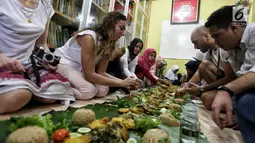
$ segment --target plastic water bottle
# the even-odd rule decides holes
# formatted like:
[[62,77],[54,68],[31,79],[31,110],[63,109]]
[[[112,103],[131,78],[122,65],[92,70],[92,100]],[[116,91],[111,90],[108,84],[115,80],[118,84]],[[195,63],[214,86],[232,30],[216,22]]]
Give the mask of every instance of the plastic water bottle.
[[180,123],[181,121],[181,126],[180,130],[181,134],[181,140],[180,138],[181,143],[197,143],[198,138],[200,131],[200,125],[198,119],[197,111],[196,106],[192,103],[187,103],[187,104],[183,106],[183,111],[182,113]]

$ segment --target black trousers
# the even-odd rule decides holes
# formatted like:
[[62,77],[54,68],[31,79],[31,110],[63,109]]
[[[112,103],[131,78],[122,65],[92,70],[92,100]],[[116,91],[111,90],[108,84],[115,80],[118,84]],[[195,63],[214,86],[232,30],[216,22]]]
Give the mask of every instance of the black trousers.
[[[107,68],[107,71],[106,72],[111,75],[118,78],[122,79],[123,78],[122,73],[121,67],[120,64],[120,60],[112,60],[114,61],[109,61]],[[114,92],[119,89],[121,88],[119,87],[110,87],[109,90],[109,92]]]
[[122,77],[122,72],[120,64],[120,60],[115,60],[113,61],[109,61],[107,68],[107,73],[110,74],[115,77],[120,78],[122,79],[123,75]]

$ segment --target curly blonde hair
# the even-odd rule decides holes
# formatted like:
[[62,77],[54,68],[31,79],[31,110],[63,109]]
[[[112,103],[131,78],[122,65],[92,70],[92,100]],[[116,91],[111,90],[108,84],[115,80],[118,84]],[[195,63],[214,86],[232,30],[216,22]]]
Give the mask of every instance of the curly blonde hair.
[[96,49],[96,55],[101,55],[109,54],[111,57],[113,52],[115,48],[116,40],[111,40],[111,39],[114,35],[115,29],[115,25],[121,20],[125,21],[127,20],[126,15],[125,17],[122,13],[116,12],[109,12],[103,19],[102,23],[92,28],[95,32],[99,34],[98,38],[100,38],[97,40],[101,41],[101,45],[97,48]]
[[101,42],[100,46],[96,46],[95,49],[95,56],[104,55],[109,54],[111,58],[113,52],[115,48],[116,40],[111,40],[111,36],[112,38],[114,35],[115,29],[115,25],[121,20],[125,21],[127,20],[126,16],[121,13],[117,12],[110,12],[103,18],[102,23],[101,23],[91,28],[86,28],[81,31],[88,30],[92,30],[96,32],[98,34],[97,39],[97,40]]

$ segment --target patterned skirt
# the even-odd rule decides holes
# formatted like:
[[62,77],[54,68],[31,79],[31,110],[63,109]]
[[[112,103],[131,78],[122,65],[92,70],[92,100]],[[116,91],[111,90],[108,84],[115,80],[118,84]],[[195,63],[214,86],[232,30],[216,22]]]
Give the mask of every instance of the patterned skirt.
[[61,76],[59,73],[55,72],[48,71],[44,69],[41,69],[38,71],[40,76],[40,83],[36,85],[36,78],[32,67],[27,70],[27,75],[26,77],[24,73],[14,73],[9,71],[3,70],[0,69],[0,94],[1,94],[17,89],[27,89],[29,90],[36,96],[49,99],[66,100],[73,101],[75,100],[73,90],[72,92],[71,86],[67,79]]

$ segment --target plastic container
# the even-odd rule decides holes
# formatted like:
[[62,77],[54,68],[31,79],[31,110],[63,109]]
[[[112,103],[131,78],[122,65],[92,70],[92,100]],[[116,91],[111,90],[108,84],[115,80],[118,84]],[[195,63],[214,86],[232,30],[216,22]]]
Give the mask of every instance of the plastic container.
[[180,142],[183,143],[197,143],[200,132],[200,124],[198,120],[197,110],[195,105],[192,103],[187,103],[187,104],[183,106],[183,111],[181,115],[181,119],[180,121],[181,125],[180,129],[181,135]]

